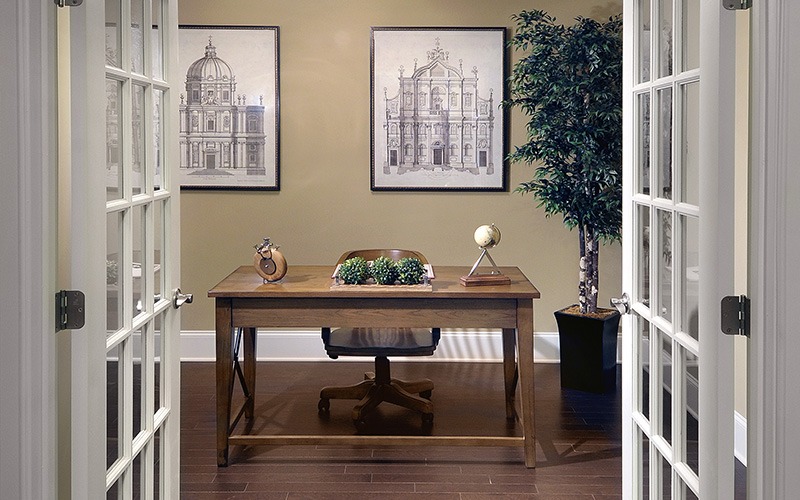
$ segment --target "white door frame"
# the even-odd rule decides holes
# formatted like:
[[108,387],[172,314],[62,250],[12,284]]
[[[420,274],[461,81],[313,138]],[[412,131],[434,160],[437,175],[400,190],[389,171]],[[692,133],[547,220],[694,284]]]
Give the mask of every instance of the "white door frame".
[[796,382],[800,377],[800,334],[797,330],[797,293],[794,289],[800,279],[797,260],[800,237],[797,222],[800,218],[800,171],[796,163],[800,155],[800,107],[797,94],[800,86],[800,68],[797,63],[800,41],[796,21],[800,16],[800,4],[794,0],[754,0],[752,9],[751,82],[751,156],[750,173],[749,294],[752,300],[751,335],[748,354],[748,498],[791,498],[800,488],[800,456],[797,452],[797,429],[800,424],[800,393]]
[[55,498],[57,470],[56,453],[56,410],[54,300],[56,287],[55,266],[56,149],[55,76],[55,6],[51,1],[5,0],[0,3],[0,30],[3,34],[4,69],[0,74],[0,86],[4,94],[0,101],[0,149],[3,159],[3,177],[0,183],[0,256],[0,323],[2,347],[0,351],[0,480],[3,498]]

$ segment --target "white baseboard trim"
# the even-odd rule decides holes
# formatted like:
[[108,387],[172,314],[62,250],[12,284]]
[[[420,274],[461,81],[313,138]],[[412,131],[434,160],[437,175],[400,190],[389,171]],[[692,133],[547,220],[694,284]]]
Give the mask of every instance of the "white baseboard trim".
[[746,467],[747,465],[747,419],[739,413],[735,411],[734,414],[734,456]]
[[[329,360],[323,348],[319,330],[297,329],[275,329],[271,330],[259,329],[257,341],[257,359],[265,361],[314,361]],[[502,340],[500,330],[442,330],[442,338],[432,359],[452,361],[468,361],[497,362],[502,360]],[[215,357],[215,331],[182,331],[181,336],[181,361],[213,361]],[[557,332],[535,332],[534,337],[534,358],[536,362],[549,363],[559,363],[559,345]]]

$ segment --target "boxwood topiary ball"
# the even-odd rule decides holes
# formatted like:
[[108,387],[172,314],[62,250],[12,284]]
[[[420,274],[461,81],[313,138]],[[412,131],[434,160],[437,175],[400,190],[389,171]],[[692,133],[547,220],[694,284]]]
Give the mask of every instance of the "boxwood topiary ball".
[[393,285],[398,278],[398,273],[396,263],[390,258],[384,256],[380,256],[374,260],[370,268],[371,275],[375,279],[376,283],[384,285]]
[[398,278],[401,284],[408,285],[413,285],[422,283],[423,277],[425,275],[426,271],[421,261],[415,257],[407,257],[399,260],[397,263]]
[[369,270],[367,262],[363,257],[354,257],[344,261],[340,266],[338,274],[339,278],[343,280],[345,284],[362,284],[369,278]]

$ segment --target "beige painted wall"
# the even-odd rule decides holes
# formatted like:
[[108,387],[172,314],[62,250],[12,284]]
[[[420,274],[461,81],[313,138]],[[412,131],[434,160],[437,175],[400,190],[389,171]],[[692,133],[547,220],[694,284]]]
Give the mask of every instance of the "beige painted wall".
[[[196,294],[194,303],[183,311],[183,330],[213,330],[213,303],[205,293],[237,266],[250,263],[254,245],[267,235],[280,246],[289,263],[289,274],[293,264],[333,264],[341,253],[352,248],[389,247],[412,248],[423,252],[434,265],[471,265],[479,254],[471,235],[478,225],[495,222],[502,232],[502,243],[491,252],[498,265],[518,265],[543,294],[536,306],[536,331],[556,332],[552,312],[577,301],[577,234],[566,230],[559,219],[546,219],[530,197],[509,193],[403,193],[370,191],[370,26],[512,26],[510,16],[524,9],[543,8],[567,24],[577,15],[604,18],[622,11],[621,0],[564,1],[560,0],[481,2],[470,0],[306,0],[278,1],[246,0],[184,0],[179,3],[180,24],[280,25],[280,143],[281,192],[184,192],[181,199],[182,289]],[[618,244],[601,249],[600,302],[607,305],[610,296],[621,293],[621,252]],[[511,146],[525,141],[524,116],[515,110],[511,115]],[[511,189],[532,175],[531,167],[512,164],[510,180]]]

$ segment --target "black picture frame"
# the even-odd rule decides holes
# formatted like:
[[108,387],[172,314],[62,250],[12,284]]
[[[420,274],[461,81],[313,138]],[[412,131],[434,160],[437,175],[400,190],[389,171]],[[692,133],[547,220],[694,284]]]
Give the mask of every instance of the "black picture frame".
[[507,114],[501,103],[506,94],[506,27],[371,27],[371,66],[371,191],[508,191],[507,134]]
[[182,190],[251,190],[280,191],[280,126],[279,26],[179,25],[179,64],[183,79],[178,105],[180,109],[180,157],[178,173]]

